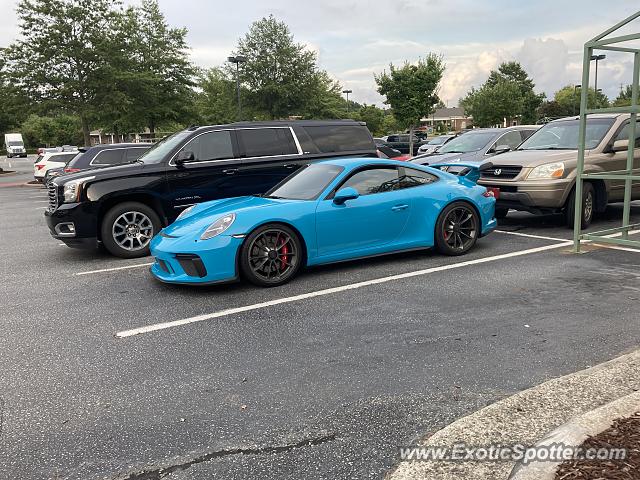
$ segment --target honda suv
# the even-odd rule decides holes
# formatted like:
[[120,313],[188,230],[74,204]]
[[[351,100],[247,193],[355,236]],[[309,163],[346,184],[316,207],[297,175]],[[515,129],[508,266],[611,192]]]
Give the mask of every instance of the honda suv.
[[72,247],[94,246],[100,241],[113,256],[132,258],[148,255],[150,239],[163,227],[173,222],[183,210],[197,203],[216,199],[264,193],[303,165],[324,158],[342,156],[377,156],[375,144],[365,124],[349,120],[330,121],[295,121],[249,122],[215,126],[194,127],[175,133],[156,144],[134,163],[84,171],[59,177],[49,184],[49,206],[45,214],[51,235]]
[[[536,214],[564,212],[568,226],[574,227],[575,187],[577,168],[579,117],[571,117],[550,122],[531,136],[515,151],[491,158],[492,168],[484,170],[478,183],[492,189],[497,199],[496,208],[496,218],[505,217],[510,209],[526,211]],[[630,118],[630,114],[594,114],[587,117],[585,147],[585,173],[601,173],[626,170]],[[604,211],[608,203],[624,201],[625,180],[594,180],[585,180],[583,192],[582,225],[585,229],[591,222],[595,213]],[[640,168],[640,124],[636,125],[634,168]],[[633,182],[632,187],[632,199],[640,199],[640,182]]]

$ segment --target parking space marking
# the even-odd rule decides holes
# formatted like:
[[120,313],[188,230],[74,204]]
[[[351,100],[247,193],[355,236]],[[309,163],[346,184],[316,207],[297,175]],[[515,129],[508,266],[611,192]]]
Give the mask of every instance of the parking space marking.
[[564,242],[570,239],[562,238],[552,237],[529,234],[517,232],[506,231],[500,230],[496,230],[493,232],[498,233],[507,234],[511,235],[524,237],[529,238],[540,239],[554,241]]
[[[154,262],[147,262],[149,263],[140,264],[109,268],[95,270],[75,273],[74,276],[81,276],[93,274],[109,272],[137,268],[153,265]],[[63,245],[65,244],[60,244]]]
[[209,320],[231,315],[269,307],[342,292],[403,279],[415,277],[490,262],[542,252],[555,249],[571,246],[573,242],[564,240],[560,243],[503,254],[466,261],[399,274],[316,291],[240,307],[232,308],[220,311],[179,320],[159,323],[117,332],[115,338],[125,338],[166,329]]

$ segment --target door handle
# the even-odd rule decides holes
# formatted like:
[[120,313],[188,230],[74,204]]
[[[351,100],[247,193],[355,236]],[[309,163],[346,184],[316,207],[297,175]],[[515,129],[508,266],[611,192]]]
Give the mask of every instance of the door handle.
[[399,211],[407,209],[410,206],[405,204],[404,204],[402,205],[397,205],[393,207],[392,206],[392,211]]
[[238,171],[238,169],[226,169],[222,171],[224,174],[231,175],[236,174]]

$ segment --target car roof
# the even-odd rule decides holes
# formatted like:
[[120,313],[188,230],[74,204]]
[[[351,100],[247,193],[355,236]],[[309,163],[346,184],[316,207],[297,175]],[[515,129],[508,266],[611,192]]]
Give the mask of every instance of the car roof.
[[324,160],[315,163],[329,164],[351,168],[366,165],[382,165],[405,166],[414,166],[412,165],[408,165],[407,162],[390,159],[382,159],[370,157],[344,157],[340,158],[336,158]]
[[45,160],[53,156],[62,155],[73,156],[77,155],[80,151],[55,151],[51,152],[47,151],[49,152],[44,152],[40,155],[42,155],[42,159],[40,160]]
[[343,125],[366,126],[364,122],[348,119],[336,119],[334,120],[282,120],[260,121],[250,121],[236,122],[228,124],[220,124],[196,126],[189,127],[187,130],[196,131],[196,130],[213,128],[228,127],[236,128],[249,127],[253,128],[260,127],[285,127],[289,126],[293,127],[298,126],[322,126]]
[[99,144],[89,147],[84,147],[82,151],[86,152],[90,150],[97,150],[110,149],[125,148],[136,147],[145,148],[149,148],[153,145],[150,143],[137,143],[132,142],[128,143],[124,143],[104,144]]

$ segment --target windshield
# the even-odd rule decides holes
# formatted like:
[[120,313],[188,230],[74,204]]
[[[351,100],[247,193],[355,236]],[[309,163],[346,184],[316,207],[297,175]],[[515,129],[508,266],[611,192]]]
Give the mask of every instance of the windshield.
[[[579,120],[563,120],[549,123],[537,131],[520,146],[519,150],[578,150]],[[585,144],[585,149],[593,149],[601,142],[605,135],[612,126],[614,119],[600,118],[602,119],[588,119],[586,131]]]
[[166,137],[155,144],[143,155],[138,159],[148,164],[153,163],[161,163],[165,159],[167,154],[193,133],[189,131],[180,131]]
[[312,200],[318,197],[327,186],[342,172],[344,168],[340,166],[328,164],[311,164],[299,170],[264,195],[269,198],[277,198],[301,200]]
[[485,132],[469,132],[451,140],[437,152],[442,154],[447,153],[465,153],[477,151],[489,145],[493,140],[496,134],[492,132],[483,131]]
[[23,143],[19,141],[8,141],[7,144],[9,146],[18,146],[22,147],[23,145]]
[[446,140],[450,138],[451,137],[445,136],[439,136],[441,137],[437,137],[428,142],[428,145],[440,145],[444,143],[445,143]]

